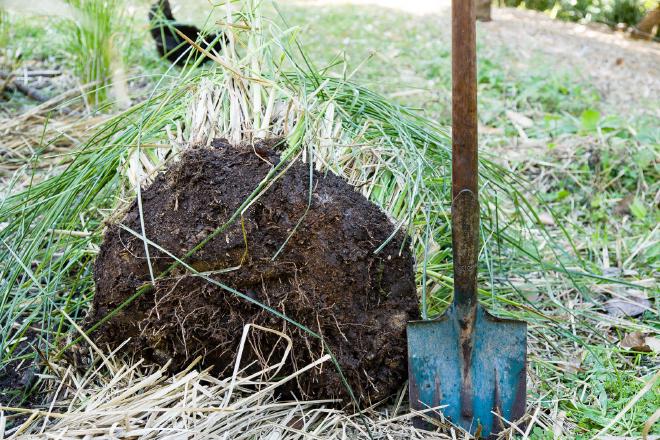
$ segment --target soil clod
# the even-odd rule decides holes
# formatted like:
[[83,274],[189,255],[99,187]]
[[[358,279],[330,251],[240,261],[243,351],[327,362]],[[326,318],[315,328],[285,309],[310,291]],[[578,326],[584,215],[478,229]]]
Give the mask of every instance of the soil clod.
[[[407,378],[406,323],[418,315],[412,256],[406,236],[400,232],[378,253],[373,252],[394,232],[394,226],[383,212],[337,176],[314,171],[310,180],[310,165],[297,161],[258,198],[235,222],[188,259],[187,263],[215,280],[277,310],[322,336],[323,342],[290,323],[216,285],[180,269],[156,281],[154,288],[117,314],[95,333],[97,340],[116,345],[131,337],[128,349],[160,364],[170,359],[177,370],[199,355],[220,373],[231,372],[244,324],[253,323],[287,333],[293,340],[292,358],[278,374],[282,376],[319,358],[329,346],[361,403],[372,403],[398,392]],[[141,194],[146,237],[174,255],[182,256],[227,221],[280,159],[269,143],[233,147],[222,140],[215,140],[210,148],[190,148]],[[111,312],[151,279],[143,241],[115,223],[108,228],[95,267],[96,292],[91,320],[96,322]],[[347,399],[348,394],[335,368],[326,363],[322,368],[299,377],[297,388],[282,390],[303,397]],[[254,331],[240,365],[275,363],[287,345],[276,334]],[[152,245],[149,252],[154,274],[162,273],[174,260]],[[141,229],[138,205],[135,201],[120,224],[139,234]]]

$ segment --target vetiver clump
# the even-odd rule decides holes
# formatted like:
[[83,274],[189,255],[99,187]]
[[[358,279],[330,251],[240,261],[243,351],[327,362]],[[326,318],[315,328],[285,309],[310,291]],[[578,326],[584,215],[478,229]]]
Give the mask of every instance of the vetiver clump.
[[[215,280],[281,312],[325,338],[323,343],[290,323],[216,285],[181,268],[156,281],[155,287],[117,314],[95,333],[97,340],[116,345],[131,337],[128,349],[160,364],[170,359],[176,370],[200,355],[221,374],[232,370],[244,324],[253,323],[287,333],[294,341],[290,358],[280,375],[307,365],[325,354],[324,345],[331,349],[361,403],[375,402],[398,391],[407,378],[406,323],[418,315],[412,255],[405,235],[400,232],[379,252],[374,252],[394,232],[394,226],[383,212],[336,175],[312,172],[310,205],[310,165],[297,161],[234,223],[188,259],[187,263]],[[174,255],[182,256],[228,220],[278,161],[280,156],[264,143],[251,146],[231,146],[221,140],[215,140],[212,148],[192,148],[141,193],[146,237]],[[142,240],[117,224],[108,227],[95,267],[96,294],[91,319],[98,322],[151,279]],[[297,388],[284,390],[300,396],[319,398],[349,397],[336,370],[328,362],[321,368],[299,377]],[[281,357],[286,345],[276,334],[254,331],[241,365],[256,361],[255,365]],[[154,273],[159,274],[175,261],[152,245],[150,255]],[[133,231],[141,231],[139,209],[135,201],[120,224]]]

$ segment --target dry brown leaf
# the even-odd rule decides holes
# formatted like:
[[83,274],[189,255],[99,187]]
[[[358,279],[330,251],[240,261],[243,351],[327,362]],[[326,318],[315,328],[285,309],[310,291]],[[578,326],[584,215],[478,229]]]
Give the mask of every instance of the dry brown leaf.
[[630,290],[626,297],[616,297],[609,300],[604,305],[605,309],[609,315],[617,317],[635,317],[640,315],[651,308],[651,303],[641,291],[635,290]]
[[582,362],[583,358],[583,351],[579,351],[571,356],[569,356],[567,360],[558,362],[557,366],[560,370],[565,371],[569,373],[576,373],[584,370],[581,367]]
[[660,353],[660,338],[655,337],[651,336],[649,336],[645,338],[645,345],[649,347],[652,352],[656,353]]
[[627,334],[619,343],[622,348],[640,352],[660,352],[660,339],[640,332],[635,332]]
[[634,332],[625,335],[625,337],[621,340],[619,344],[622,348],[630,350],[647,352],[651,350],[645,344],[645,339],[646,335],[640,332]]
[[630,213],[630,206],[634,200],[635,194],[629,194],[617,202],[617,203],[613,210],[613,213],[618,216],[629,215]]

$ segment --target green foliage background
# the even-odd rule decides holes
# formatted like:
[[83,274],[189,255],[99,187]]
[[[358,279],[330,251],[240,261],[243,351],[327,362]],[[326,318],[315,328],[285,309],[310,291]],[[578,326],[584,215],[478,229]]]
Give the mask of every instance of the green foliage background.
[[539,11],[552,11],[557,18],[573,21],[599,22],[614,26],[622,23],[629,26],[634,26],[639,22],[646,12],[657,7],[659,2],[652,0],[498,0],[500,6],[516,7],[520,6]]

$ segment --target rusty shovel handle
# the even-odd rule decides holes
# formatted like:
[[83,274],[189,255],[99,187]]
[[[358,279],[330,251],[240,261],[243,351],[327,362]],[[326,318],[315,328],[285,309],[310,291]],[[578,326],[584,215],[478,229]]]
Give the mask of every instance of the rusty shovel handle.
[[458,309],[471,309],[476,306],[478,246],[479,215],[478,196],[478,161],[476,49],[476,30],[474,0],[453,0],[452,5],[452,232],[454,267],[454,302]]
[[454,307],[459,326],[459,345],[461,376],[460,398],[461,416],[470,419],[473,415],[473,396],[472,357],[477,307],[477,277],[479,214],[478,191],[478,154],[476,64],[476,26],[474,0],[452,0],[452,236],[454,279]]

